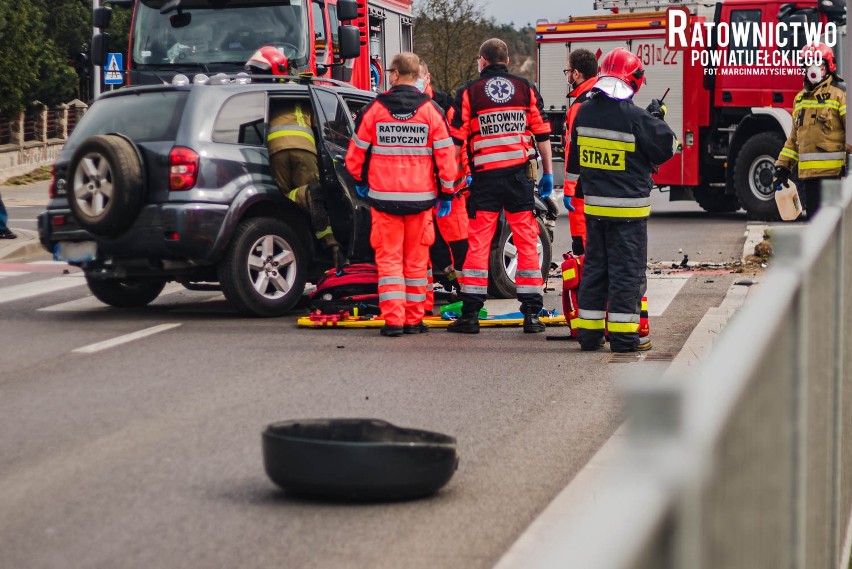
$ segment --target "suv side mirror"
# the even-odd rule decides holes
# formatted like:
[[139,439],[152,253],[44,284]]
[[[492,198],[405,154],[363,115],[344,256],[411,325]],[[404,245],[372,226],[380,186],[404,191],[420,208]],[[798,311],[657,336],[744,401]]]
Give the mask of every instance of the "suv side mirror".
[[100,29],[107,29],[111,21],[112,9],[108,7],[99,7],[93,11],[93,27]]
[[361,52],[360,37],[359,29],[355,26],[347,25],[341,25],[338,30],[339,44],[338,57],[341,59],[351,59],[359,56]]
[[102,67],[106,64],[108,55],[108,46],[109,34],[105,32],[98,32],[92,36],[91,59],[93,65]]
[[355,19],[358,17],[358,8],[356,0],[338,0],[337,7],[337,16],[340,21],[347,21]]

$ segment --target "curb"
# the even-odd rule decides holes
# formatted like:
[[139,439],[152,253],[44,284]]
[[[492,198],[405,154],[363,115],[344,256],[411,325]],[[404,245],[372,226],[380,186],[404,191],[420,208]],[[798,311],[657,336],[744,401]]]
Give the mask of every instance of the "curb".
[[12,230],[18,235],[18,239],[0,241],[0,261],[25,258],[40,253],[47,253],[42,246],[40,242],[36,231],[17,229]]

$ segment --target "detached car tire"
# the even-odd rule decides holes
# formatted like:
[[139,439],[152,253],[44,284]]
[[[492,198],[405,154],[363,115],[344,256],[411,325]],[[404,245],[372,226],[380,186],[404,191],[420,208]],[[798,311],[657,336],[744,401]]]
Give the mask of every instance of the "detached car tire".
[[774,197],[774,190],[771,186],[775,171],[774,163],[784,144],[785,140],[780,134],[772,132],[763,132],[752,137],[744,143],[738,154],[734,167],[734,184],[739,201],[752,218],[759,220],[770,221],[780,220],[780,216]]
[[96,298],[107,305],[120,308],[129,308],[146,306],[160,295],[166,284],[165,280],[153,279],[103,279],[93,278],[87,272],[86,277],[88,288]]
[[130,141],[119,135],[97,135],[84,140],[76,150],[69,164],[68,195],[69,205],[80,227],[96,235],[112,237],[119,235],[131,225],[138,215],[142,203],[144,187],[142,165],[136,150]]
[[295,307],[304,292],[306,277],[305,255],[301,241],[294,230],[281,220],[270,218],[254,218],[243,221],[237,228],[218,270],[221,287],[227,299],[242,313],[254,316],[270,317],[283,315]]
[[[517,251],[512,240],[513,234],[508,222],[504,223],[502,232],[494,236],[499,240],[496,248],[492,247],[489,262],[489,279],[488,292],[492,297],[508,299],[517,297],[514,277],[517,270]],[[539,260],[543,278],[547,279],[549,272],[552,255],[552,244],[549,237],[549,232],[541,219],[537,217],[536,221],[539,229],[539,243],[537,249],[539,253]]]

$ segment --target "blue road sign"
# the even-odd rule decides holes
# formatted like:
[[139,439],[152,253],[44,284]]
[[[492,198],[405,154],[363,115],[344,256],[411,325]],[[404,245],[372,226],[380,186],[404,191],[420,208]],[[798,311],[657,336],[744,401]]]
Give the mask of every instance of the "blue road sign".
[[123,84],[123,57],[121,53],[109,53],[107,59],[107,63],[104,70],[104,84],[109,85],[119,85]]

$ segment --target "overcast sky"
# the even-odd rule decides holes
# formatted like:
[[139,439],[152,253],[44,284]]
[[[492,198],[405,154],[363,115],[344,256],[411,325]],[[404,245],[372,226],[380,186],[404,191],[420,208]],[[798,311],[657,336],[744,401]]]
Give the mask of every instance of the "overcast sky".
[[534,25],[537,19],[546,18],[552,21],[557,21],[572,15],[585,15],[593,13],[593,0],[477,0],[478,4],[483,7],[486,14],[493,17],[500,24],[514,22],[517,28],[527,23]]

